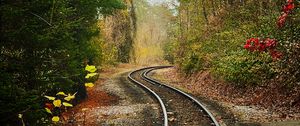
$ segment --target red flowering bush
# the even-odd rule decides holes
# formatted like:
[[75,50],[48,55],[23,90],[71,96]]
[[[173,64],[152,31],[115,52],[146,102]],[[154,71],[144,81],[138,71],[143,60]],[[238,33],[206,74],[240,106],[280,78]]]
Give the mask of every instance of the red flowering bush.
[[286,19],[291,12],[295,7],[294,0],[287,0],[287,4],[283,6],[282,11],[282,13],[280,17],[278,18],[277,25],[279,28],[283,27],[285,25]]
[[[245,49],[251,52],[266,52],[272,57],[273,61],[279,61],[274,63],[269,63],[276,74],[276,78],[280,81],[277,81],[287,86],[296,86],[296,85],[300,86],[300,70],[299,72],[300,64],[299,66],[300,58],[300,48],[299,44],[300,40],[299,38],[300,22],[300,0],[287,0],[286,4],[282,6],[282,11],[276,22],[277,27],[274,30],[261,33],[259,34],[266,35],[271,35],[277,39],[264,38],[266,39],[256,38],[251,38],[247,40],[244,46]],[[279,47],[281,51],[279,51],[276,49],[279,44],[278,42],[281,42]],[[264,55],[263,53],[256,56]],[[283,58],[283,51],[285,56]],[[264,32],[264,28],[260,28],[263,29]]]
[[[274,60],[280,59],[283,55],[282,53],[276,50],[275,50],[277,43],[278,42],[274,39],[266,38],[268,39],[261,40],[258,38],[251,38],[247,40],[245,46],[244,44],[244,48],[252,52],[255,51],[263,52],[268,50],[270,54]],[[281,17],[280,15],[277,21],[277,24],[278,28],[282,28],[285,24],[286,20],[288,16],[292,11],[295,7],[294,0],[287,0],[287,4],[282,7],[282,12]]]
[[277,41],[275,39],[271,39],[267,38],[265,41],[267,47],[271,49],[274,49],[277,44]]
[[288,15],[287,13],[283,13],[278,19],[277,24],[278,27],[280,28],[284,26],[286,19]]
[[262,40],[259,38],[251,38],[247,40],[245,46],[244,44],[244,48],[252,52],[255,51],[262,52],[269,51],[270,54],[274,60],[276,59],[280,59],[282,57],[282,53],[276,50],[275,51],[276,44],[277,46],[277,41],[274,39],[267,38],[267,39]]
[[281,52],[274,50],[270,50],[270,53],[273,59],[278,60],[276,59],[281,59],[283,55]]
[[258,49],[258,47],[260,44],[259,39],[257,38],[251,38],[246,41],[246,45],[244,45],[244,48],[250,51],[254,51]]

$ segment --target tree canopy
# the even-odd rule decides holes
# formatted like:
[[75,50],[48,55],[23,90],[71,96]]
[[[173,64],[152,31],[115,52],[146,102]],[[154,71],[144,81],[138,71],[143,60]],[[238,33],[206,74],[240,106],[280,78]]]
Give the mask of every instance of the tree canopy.
[[1,31],[0,74],[1,82],[0,92],[1,96],[0,108],[1,124],[9,123],[14,126],[18,121],[17,113],[23,113],[26,125],[42,125],[45,121],[40,119],[46,116],[41,104],[43,100],[41,96],[46,94],[50,95],[59,91],[74,93],[78,91],[78,100],[85,97],[84,78],[85,74],[84,67],[88,64],[94,64],[97,57],[99,48],[95,48],[94,44],[91,40],[92,37],[98,35],[100,30],[94,27],[99,19],[106,16],[111,15],[117,10],[126,9],[126,4],[120,0],[34,0],[28,1],[24,0],[18,1],[3,0],[0,7],[1,13]]

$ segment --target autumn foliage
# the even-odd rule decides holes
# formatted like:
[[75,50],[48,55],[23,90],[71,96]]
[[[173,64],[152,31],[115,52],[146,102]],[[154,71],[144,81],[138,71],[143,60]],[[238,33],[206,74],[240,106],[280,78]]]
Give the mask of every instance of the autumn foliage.
[[179,25],[177,31],[173,31],[175,37],[166,46],[167,58],[171,62],[177,64],[182,72],[189,76],[201,71],[210,71],[215,78],[230,84],[241,86],[253,86],[270,84],[272,80],[278,80],[275,82],[284,86],[291,87],[299,85],[300,72],[299,67],[300,51],[299,47],[300,15],[299,10],[300,0],[274,1],[221,1],[219,2],[206,0],[200,1],[192,0],[190,1],[181,1],[178,9],[179,13],[176,22],[170,26]]
[[280,15],[277,22],[277,26],[280,28],[284,26],[287,18],[288,16],[295,7],[294,0],[287,0],[287,4],[282,7],[282,12],[281,17]]
[[[260,38],[251,38],[247,40],[245,46],[244,44],[244,48],[252,52],[255,51],[263,52],[267,50],[268,50],[273,59],[280,59],[283,55],[281,52],[275,49],[277,44],[278,43],[276,39],[273,39],[267,38],[264,40],[260,40]],[[279,16],[277,23],[278,28],[280,28],[284,27],[285,24],[288,16],[292,11],[295,7],[294,1],[292,0],[287,0],[287,4],[282,7],[282,12],[281,16]]]

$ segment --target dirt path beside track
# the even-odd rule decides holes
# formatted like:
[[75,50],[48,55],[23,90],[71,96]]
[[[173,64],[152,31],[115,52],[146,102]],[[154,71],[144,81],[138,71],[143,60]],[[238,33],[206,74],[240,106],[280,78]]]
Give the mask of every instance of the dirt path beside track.
[[88,89],[88,98],[64,114],[64,118],[68,119],[68,125],[83,126],[81,125],[92,126],[123,125],[126,126],[150,126],[154,125],[158,120],[159,116],[159,105],[143,90],[139,87],[132,83],[127,79],[127,75],[129,71],[133,70],[134,68],[128,66],[124,68],[122,67],[111,71],[100,73],[100,77],[93,88]]

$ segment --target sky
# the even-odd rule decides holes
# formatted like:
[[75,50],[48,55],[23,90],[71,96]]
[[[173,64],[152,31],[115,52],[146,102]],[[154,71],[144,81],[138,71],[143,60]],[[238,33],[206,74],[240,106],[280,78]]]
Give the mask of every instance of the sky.
[[147,0],[151,5],[155,5],[165,3],[169,3],[169,4],[170,6],[168,7],[174,8],[172,6],[174,5],[171,4],[170,3],[176,4],[175,5],[179,5],[179,2],[176,0]]
[[149,3],[154,4],[158,4],[168,1],[166,0],[148,0]]

